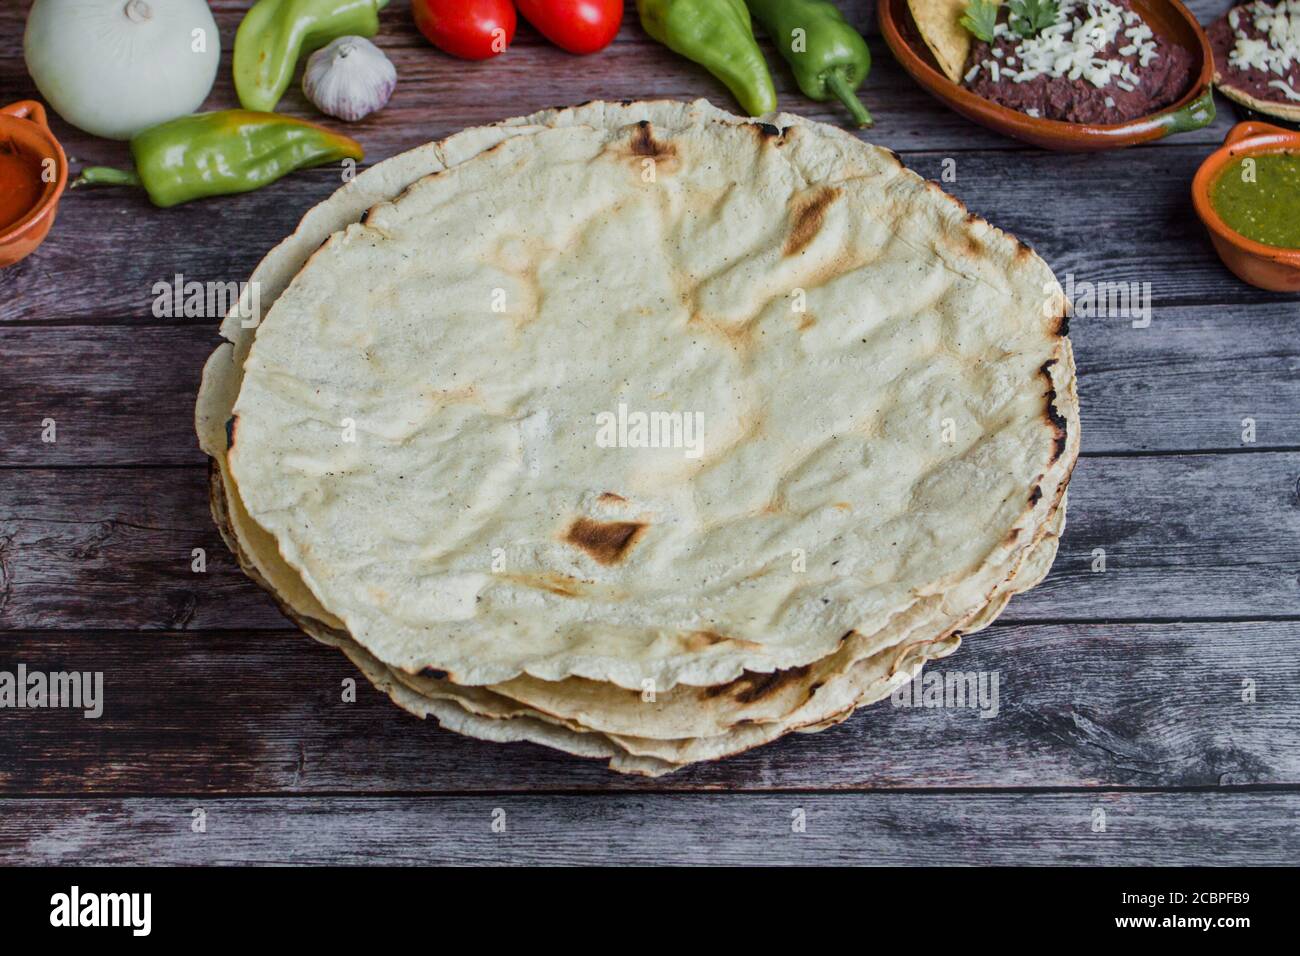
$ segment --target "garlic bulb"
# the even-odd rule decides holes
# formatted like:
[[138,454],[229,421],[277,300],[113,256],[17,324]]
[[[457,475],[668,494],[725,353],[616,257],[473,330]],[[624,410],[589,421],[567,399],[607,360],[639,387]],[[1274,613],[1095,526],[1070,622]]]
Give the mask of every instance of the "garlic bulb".
[[354,122],[383,107],[391,96],[396,84],[396,70],[382,51],[367,39],[357,36],[343,36],[312,54],[308,61],[303,78],[303,93],[321,112],[349,122]]

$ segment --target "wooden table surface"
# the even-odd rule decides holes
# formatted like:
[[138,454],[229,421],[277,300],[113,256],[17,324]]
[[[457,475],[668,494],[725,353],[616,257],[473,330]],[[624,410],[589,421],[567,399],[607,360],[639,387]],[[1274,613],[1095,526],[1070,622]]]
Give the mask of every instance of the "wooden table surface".
[[[876,30],[870,1],[842,5],[869,39],[876,62],[864,94],[878,121],[866,138],[894,149],[921,175],[934,179],[955,159],[953,191],[976,212],[1032,243],[1064,280],[1149,283],[1153,320],[1143,329],[1124,318],[1076,318],[1073,324],[1084,432],[1066,535],[1050,577],[938,668],[1000,673],[1000,713],[874,706],[838,727],[649,782],[534,746],[471,741],[406,715],[362,681],[354,704],[342,701],[342,682],[356,673],[342,656],[299,635],[234,564],[208,516],[205,463],[192,432],[193,401],[203,361],[217,343],[216,318],[155,318],[150,305],[159,280],[241,281],[306,210],[338,186],[338,169],[309,170],[253,194],[158,211],[133,192],[69,192],[46,245],[0,279],[0,669],[103,671],[106,703],[100,720],[61,710],[0,710],[0,863],[480,862],[1297,863],[1300,855],[1300,300],[1243,286],[1219,264],[1188,202],[1191,175],[1235,120],[1226,100],[1213,126],[1135,150],[1063,156],[1027,148],[974,126],[933,101],[898,68]],[[565,55],[522,24],[513,48],[497,62],[470,66],[437,53],[414,31],[405,1],[394,0],[377,41],[398,66],[399,86],[388,108],[354,127],[372,162],[468,126],[591,98],[705,97],[730,108],[727,92],[704,71],[649,42],[631,14],[611,48],[589,59]],[[20,50],[27,0],[0,9],[0,103],[35,95]],[[245,2],[214,0],[224,64],[209,107],[234,106],[228,55]],[[123,162],[125,149],[55,124],[76,162]],[[839,113],[802,98],[772,56],[783,107],[822,120]],[[1191,6],[1208,23],[1227,0],[1198,0]],[[295,88],[284,109],[313,116]],[[43,419],[57,421],[57,442],[41,441]],[[194,548],[207,552],[206,573],[190,570]],[[506,811],[506,832],[492,831],[495,810]],[[802,808],[807,832],[790,826]]]

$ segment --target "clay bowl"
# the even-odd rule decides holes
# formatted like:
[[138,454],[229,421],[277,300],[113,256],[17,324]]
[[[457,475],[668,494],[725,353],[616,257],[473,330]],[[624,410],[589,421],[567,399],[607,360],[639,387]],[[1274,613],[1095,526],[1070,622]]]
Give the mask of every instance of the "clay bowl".
[[1224,144],[1204,161],[1193,178],[1192,195],[1195,210],[1208,230],[1215,249],[1226,266],[1246,283],[1272,291],[1300,293],[1300,250],[1267,245],[1245,237],[1228,226],[1219,216],[1210,202],[1211,189],[1220,173],[1242,156],[1286,151],[1300,153],[1300,133],[1260,122],[1243,122],[1234,127],[1225,138]]
[[1046,149],[1069,151],[1098,151],[1135,145],[1209,125],[1215,117],[1212,86],[1213,60],[1206,34],[1194,16],[1177,0],[1134,0],[1133,6],[1158,35],[1186,49],[1192,55],[1193,79],[1189,88],[1178,101],[1156,113],[1120,124],[1094,125],[1031,117],[1024,113],[990,102],[950,80],[940,69],[920,35],[906,0],[877,0],[879,26],[895,58],[922,87],[958,113],[987,128]]
[[49,128],[44,108],[36,101],[20,101],[0,108],[0,146],[24,153],[50,170],[50,176],[43,184],[38,200],[26,213],[0,231],[0,268],[14,264],[32,253],[46,237],[54,221],[58,202],[66,186],[68,172],[66,156]]

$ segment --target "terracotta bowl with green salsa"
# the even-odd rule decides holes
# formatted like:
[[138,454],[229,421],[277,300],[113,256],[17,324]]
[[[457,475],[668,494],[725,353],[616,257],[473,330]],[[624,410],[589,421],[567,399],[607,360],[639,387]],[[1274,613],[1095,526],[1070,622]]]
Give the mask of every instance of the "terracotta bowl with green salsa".
[[1208,230],[1217,252],[1231,271],[1250,284],[1274,291],[1300,293],[1300,134],[1261,122],[1239,123],[1226,137],[1222,147],[1205,160],[1195,177],[1192,190],[1195,208]]

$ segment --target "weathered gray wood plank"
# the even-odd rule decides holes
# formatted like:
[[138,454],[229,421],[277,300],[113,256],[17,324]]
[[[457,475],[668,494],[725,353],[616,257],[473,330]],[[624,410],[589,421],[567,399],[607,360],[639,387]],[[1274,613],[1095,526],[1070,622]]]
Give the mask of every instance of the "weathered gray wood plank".
[[[1290,305],[1260,305],[1238,311],[1229,322],[1221,310],[1205,307],[1157,308],[1148,328],[1136,328],[1125,318],[1079,318],[1071,329],[1078,363],[1085,454],[1145,451],[1269,450],[1300,447],[1300,343],[1294,333],[1298,316]],[[167,326],[4,327],[0,322],[0,383],[0,466],[177,465],[204,461],[193,434],[193,404],[203,363],[219,341],[209,323]],[[57,442],[41,440],[47,418],[55,421]],[[1243,442],[1243,420],[1255,420],[1254,442]]]
[[[0,858],[9,863],[125,864],[143,859],[162,864],[596,864],[889,864],[1294,865],[1300,856],[1299,794],[1278,792],[1245,795],[1114,793],[1037,795],[869,794],[758,796],[729,799],[723,796],[494,797],[245,799],[9,800],[0,819]],[[193,810],[206,811],[206,833],[192,832]],[[806,831],[793,833],[792,821],[802,810]],[[505,832],[493,833],[493,819],[504,820]],[[1095,829],[1104,815],[1104,833]]]
[[[1071,488],[1070,522],[1052,575],[1043,585],[1011,602],[1006,620],[1261,618],[1300,614],[1300,502],[1297,498],[1300,453],[1262,453],[1208,456],[1087,458],[1079,462]],[[201,466],[175,469],[0,470],[0,629],[190,629],[282,627],[283,622],[269,600],[239,573],[211,523],[206,503],[206,475]],[[206,549],[206,573],[191,572],[192,549]],[[1096,549],[1105,549],[1106,572],[1093,572]]]
[[[997,674],[997,709],[898,707],[883,701],[822,735],[799,735],[731,759],[650,781],[610,773],[604,766],[530,745],[504,746],[469,740],[408,716],[362,680],[343,656],[294,632],[247,632],[223,634],[17,633],[0,639],[0,671],[97,671],[103,673],[103,716],[89,720],[76,710],[0,710],[0,795],[188,793],[417,793],[475,791],[602,790],[1182,787],[1300,784],[1300,621],[1253,624],[1000,626],[970,637],[959,652],[930,672]],[[344,702],[342,682],[352,676],[360,682],[355,703]],[[1242,698],[1246,680],[1253,681],[1254,703]]]

